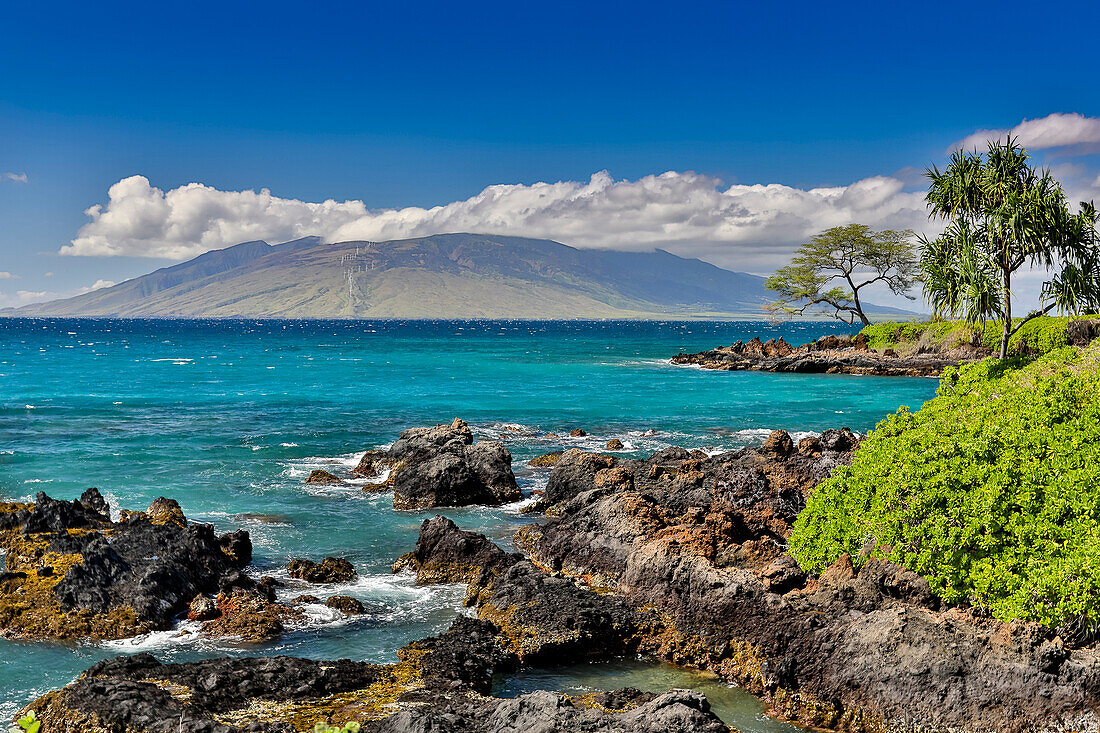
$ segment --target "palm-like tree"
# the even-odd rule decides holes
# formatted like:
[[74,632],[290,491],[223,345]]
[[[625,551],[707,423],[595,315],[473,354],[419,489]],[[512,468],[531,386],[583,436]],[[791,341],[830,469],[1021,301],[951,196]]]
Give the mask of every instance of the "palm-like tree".
[[[942,235],[933,241],[922,239],[921,271],[925,295],[938,315],[961,318],[974,323],[995,317],[1003,322],[999,356],[1005,359],[1010,338],[1028,320],[1056,309],[1073,314],[1100,308],[1100,263],[1097,250],[1097,210],[1091,203],[1082,203],[1077,213],[1070,213],[1060,185],[1046,170],[1037,171],[1029,165],[1027,152],[1010,136],[1005,142],[991,142],[986,153],[956,151],[943,172],[934,167],[925,172],[930,181],[927,197],[932,217],[950,221]],[[1013,325],[1011,280],[1013,273],[1025,265],[1058,271],[1043,287],[1041,308]]]

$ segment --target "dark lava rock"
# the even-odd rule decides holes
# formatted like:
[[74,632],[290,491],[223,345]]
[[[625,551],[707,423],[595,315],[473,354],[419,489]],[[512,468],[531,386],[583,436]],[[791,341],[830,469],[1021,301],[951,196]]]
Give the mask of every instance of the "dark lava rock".
[[500,574],[522,559],[520,555],[507,553],[486,537],[478,533],[459,529],[454,522],[444,516],[437,516],[422,523],[415,550],[402,556],[394,564],[394,573],[408,568],[417,574],[417,584],[462,583],[474,583],[487,576],[480,584],[484,584],[488,578]]
[[867,374],[887,376],[937,376],[946,367],[969,361],[975,361],[988,355],[988,349],[970,347],[900,356],[895,353],[879,353],[869,349],[864,334],[854,336],[825,336],[812,343],[794,347],[781,338],[761,342],[758,337],[744,343],[739,341],[729,346],[692,354],[682,353],[672,356],[671,363],[679,365],[692,365],[715,370],[731,371],[748,370],[801,373],[834,373]]
[[[176,502],[160,497],[144,512],[129,512],[123,522],[111,522],[108,505],[96,489],[88,489],[77,502],[59,501],[40,493],[33,507],[0,512],[0,544],[9,550],[7,567],[24,575],[0,589],[0,629],[11,635],[56,638],[117,638],[170,627],[176,617],[188,611],[190,602],[197,596],[217,593],[231,581],[248,588],[256,584],[239,570],[251,560],[251,544],[247,531],[218,536],[209,524],[188,523]],[[36,582],[26,581],[32,573]]]
[[360,601],[354,598],[347,596],[338,595],[328,598],[325,603],[327,607],[335,609],[349,615],[359,615],[365,613],[366,609]]
[[355,471],[360,475],[373,476],[388,468],[391,472],[385,483],[374,488],[392,487],[394,492],[394,507],[398,509],[421,509],[439,506],[462,506],[474,504],[495,505],[519,499],[520,495],[511,466],[511,455],[501,441],[482,441],[474,443],[472,434],[466,422],[456,418],[451,424],[409,429],[402,432],[400,437],[387,451],[368,451]]
[[[46,730],[146,731],[150,733],[289,733],[310,728],[317,721],[343,722],[366,718],[362,731],[398,733],[514,733],[518,731],[572,731],[596,733],[716,733],[728,730],[710,710],[706,699],[698,693],[676,690],[658,696],[626,690],[573,700],[557,693],[534,692],[509,700],[457,693],[489,689],[492,671],[508,660],[495,646],[493,626],[470,619],[459,619],[447,634],[412,644],[400,653],[407,660],[387,667],[346,660],[316,661],[286,657],[256,658],[221,658],[181,664],[163,664],[146,653],[99,662],[61,692],[46,695],[33,705]],[[422,673],[423,687],[413,688],[407,684],[414,672]],[[240,718],[239,712],[248,709],[245,723],[230,726],[220,721]],[[319,702],[316,711],[309,707],[311,699]],[[604,701],[621,707],[604,707]]]
[[329,472],[319,469],[312,471],[304,482],[308,484],[314,484],[327,485],[344,483],[341,479]]
[[291,577],[315,584],[348,582],[358,576],[355,569],[349,561],[343,558],[327,557],[320,564],[302,557],[291,560],[287,567],[287,572]]
[[[807,576],[785,550],[785,541],[809,491],[838,466],[848,464],[861,439],[847,429],[832,430],[794,445],[787,433],[775,432],[764,445],[702,459],[681,449],[667,449],[643,462],[568,451],[551,474],[547,522],[521,528],[514,541],[541,566],[600,583],[631,608],[654,608],[666,626],[634,617],[641,648],[677,664],[709,669],[767,698],[786,716],[811,726],[857,730],[988,731],[1082,730],[1100,725],[1100,656],[1094,648],[1072,648],[1035,624],[1001,624],[960,609],[944,609],[921,576],[871,556],[859,570],[844,556],[817,579]],[[478,613],[507,629],[512,616],[493,612],[500,604],[518,610],[535,594],[524,562],[497,580]],[[595,624],[591,633],[607,640],[623,639],[619,627]],[[613,471],[629,472],[633,480],[610,480]]]
[[292,599],[292,603],[309,604],[317,604],[321,603],[320,599],[316,596],[309,594],[302,594]]

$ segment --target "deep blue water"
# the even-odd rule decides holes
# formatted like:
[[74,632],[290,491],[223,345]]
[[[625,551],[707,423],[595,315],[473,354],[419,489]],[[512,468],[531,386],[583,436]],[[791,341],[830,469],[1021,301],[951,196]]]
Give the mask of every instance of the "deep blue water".
[[[615,436],[626,444],[625,454],[644,454],[673,444],[718,450],[758,443],[775,427],[798,433],[844,426],[863,432],[901,405],[918,406],[934,394],[935,381],[924,379],[714,372],[671,366],[666,360],[679,350],[697,351],[757,335],[802,343],[827,333],[850,333],[844,324],[628,322],[161,321],[41,319],[0,320],[0,499],[28,500],[38,491],[72,499],[89,486],[98,486],[115,508],[143,508],[160,494],[178,499],[189,518],[214,523],[221,531],[244,525],[253,534],[256,573],[277,574],[291,556],[345,555],[358,567],[361,580],[338,591],[359,597],[373,612],[351,621],[319,617],[276,644],[246,647],[176,632],[102,645],[67,645],[0,641],[0,714],[9,714],[44,691],[65,684],[98,658],[145,649],[172,661],[234,652],[390,661],[399,646],[447,627],[463,594],[460,588],[420,588],[388,572],[391,561],[414,545],[420,521],[438,512],[395,512],[387,495],[366,494],[355,487],[307,487],[301,482],[311,469],[346,470],[359,452],[392,442],[403,428],[465,418],[480,438],[507,435],[519,481],[527,492],[545,483],[545,475],[523,467],[529,457],[560,447],[599,447]],[[533,518],[509,507],[440,510],[465,527],[481,530],[507,546],[515,527]],[[731,723],[748,732],[778,730],[757,720],[759,707],[752,698],[732,690],[724,706]],[[542,684],[566,688],[568,672],[514,679],[502,689],[520,691]],[[505,425],[563,434],[578,426],[591,434],[581,440],[520,437]],[[697,676],[652,666],[653,686],[681,674],[680,686],[696,684]],[[626,673],[613,666],[576,673],[587,684],[604,673],[611,682]],[[239,516],[250,513],[277,515],[263,520]],[[644,673],[630,666],[631,680]]]

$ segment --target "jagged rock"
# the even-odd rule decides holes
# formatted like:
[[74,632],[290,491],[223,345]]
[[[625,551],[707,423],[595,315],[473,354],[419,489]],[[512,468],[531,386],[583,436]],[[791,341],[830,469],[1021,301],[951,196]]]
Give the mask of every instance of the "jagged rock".
[[219,613],[217,606],[214,600],[204,595],[198,595],[190,602],[187,618],[194,621],[206,621],[216,618]]
[[194,597],[217,592],[230,582],[249,589],[256,584],[239,570],[251,560],[251,544],[247,532],[239,531],[218,537],[211,525],[188,523],[174,500],[157,499],[147,512],[133,512],[122,522],[109,520],[109,508],[96,489],[90,489],[76,502],[57,501],[41,493],[32,507],[10,506],[0,513],[0,543],[6,550],[9,574],[0,588],[0,628],[8,635],[41,638],[119,638],[170,627],[176,617],[188,611]]
[[[512,733],[525,730],[588,733],[724,733],[729,729],[711,712],[703,695],[681,689],[657,696],[627,690],[572,699],[552,692],[533,692],[511,699],[486,698],[493,670],[508,665],[507,655],[497,649],[492,625],[460,618],[446,634],[412,644],[400,653],[404,660],[395,665],[380,666],[346,660],[318,661],[285,657],[261,658],[221,658],[181,664],[162,664],[147,653],[99,662],[62,691],[44,696],[33,704],[45,730],[112,730],[155,733],[290,733],[310,728],[317,720],[333,722],[361,721],[366,733]],[[223,721],[237,718],[247,709],[247,722],[232,727]],[[460,693],[467,690],[483,693],[472,696]]]
[[588,435],[587,432],[581,429],[577,428],[578,429],[572,429],[568,432],[570,437],[584,437]]
[[621,440],[616,438],[608,441],[605,445],[605,449],[610,450],[621,450],[625,447]]
[[285,622],[302,618],[301,611],[275,602],[267,595],[257,590],[237,590],[227,593],[219,593],[215,600],[218,617],[203,624],[203,631],[212,636],[239,638],[247,642],[261,642],[278,638],[285,631]]
[[440,506],[463,506],[473,504],[494,505],[519,499],[520,495],[511,466],[511,455],[501,441],[482,441],[474,443],[472,434],[466,422],[456,418],[451,424],[409,429],[402,432],[400,437],[387,451],[368,451],[361,460],[355,473],[365,476],[375,476],[387,469],[391,472],[384,483],[366,488],[378,490],[392,486],[394,507],[398,509],[422,509]]
[[314,469],[309,475],[304,483],[323,485],[340,484],[344,482],[341,479],[329,472],[321,469]]
[[355,568],[349,561],[343,558],[327,557],[320,564],[302,557],[291,560],[287,567],[287,571],[290,577],[316,584],[349,582],[357,576]]
[[437,516],[422,523],[415,550],[404,555],[395,562],[393,567],[394,573],[408,568],[416,573],[418,584],[461,583],[473,583],[486,574],[490,576],[498,575],[522,559],[519,555],[506,553],[490,540],[479,533],[461,530],[452,520],[442,516]]
[[335,609],[349,615],[357,615],[365,613],[366,609],[360,601],[352,597],[339,595],[328,598],[325,603],[327,607]]
[[172,524],[182,527],[186,527],[187,521],[178,503],[174,499],[170,499],[163,497],[156,498],[146,511],[146,516],[151,523],[157,525]]
[[793,347],[781,338],[761,343],[758,337],[744,343],[739,341],[729,346],[691,354],[681,353],[672,357],[671,363],[681,365],[694,365],[709,369],[728,371],[751,370],[776,372],[869,374],[888,376],[937,376],[945,367],[982,358],[988,354],[988,349],[969,347],[901,356],[869,350],[866,335],[858,334],[850,337],[830,335],[822,337],[815,342]]

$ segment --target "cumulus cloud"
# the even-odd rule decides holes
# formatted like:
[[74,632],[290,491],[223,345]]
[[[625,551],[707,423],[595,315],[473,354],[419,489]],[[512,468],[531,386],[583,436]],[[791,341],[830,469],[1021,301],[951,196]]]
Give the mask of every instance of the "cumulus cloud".
[[10,272],[4,271],[0,271],[0,280],[11,279],[16,279],[19,277]]
[[103,279],[99,279],[92,284],[92,285],[79,288],[76,294],[82,294],[97,290],[114,286],[116,282]]
[[2,178],[9,181],[17,183],[28,183],[28,177],[26,173],[3,172]]
[[980,130],[968,136],[951,147],[948,152],[961,148],[965,150],[978,149],[982,151],[990,140],[1003,140],[1008,134],[1018,138],[1021,145],[1032,150],[1040,150],[1086,144],[1100,143],[1100,117],[1089,117],[1076,113],[1067,114],[1055,113],[1042,118],[1026,119],[1011,128]]
[[878,175],[844,186],[802,189],[778,184],[724,186],[721,180],[691,172],[669,172],[633,180],[615,180],[605,170],[584,181],[492,185],[468,199],[430,208],[371,209],[362,201],[327,201],[316,203],[277,197],[269,191],[224,191],[195,182],[165,192],[140,175],[125,178],[109,188],[107,205],[94,205],[85,212],[90,219],[60,254],[91,256],[145,256],[180,260],[247,240],[284,241],[315,234],[330,242],[357,240],[381,241],[450,232],[473,232],[551,238],[576,246],[647,250],[657,246],[729,265],[770,268],[790,252],[790,245],[826,228],[856,221],[878,227],[919,228],[928,222],[922,193],[906,191],[902,180]]

